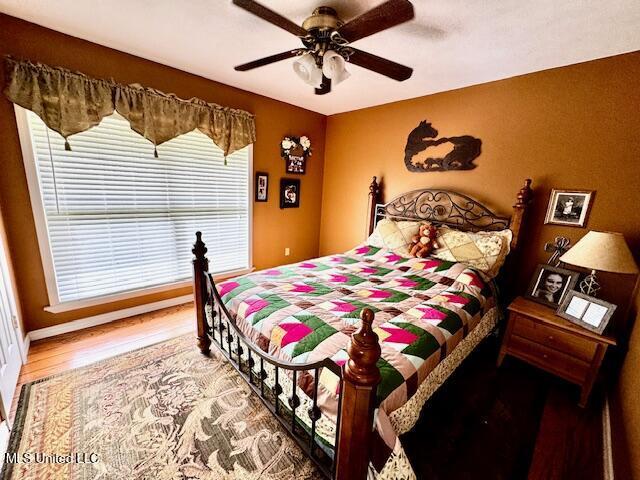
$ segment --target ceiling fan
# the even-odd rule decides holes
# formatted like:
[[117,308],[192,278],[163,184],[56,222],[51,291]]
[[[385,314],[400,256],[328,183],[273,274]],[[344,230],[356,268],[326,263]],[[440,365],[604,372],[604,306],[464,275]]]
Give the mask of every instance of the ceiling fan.
[[332,83],[336,84],[350,76],[345,67],[345,61],[378,73],[398,81],[403,81],[411,77],[413,70],[403,65],[357,49],[350,45],[355,41],[410,20],[415,16],[412,4],[407,0],[389,0],[344,24],[333,8],[325,6],[318,7],[300,26],[253,0],[232,0],[234,4],[263,19],[299,37],[304,46],[240,65],[235,67],[235,71],[245,71],[294,57],[299,57],[294,64],[295,73],[309,84],[315,87],[315,94],[322,95],[330,92]]

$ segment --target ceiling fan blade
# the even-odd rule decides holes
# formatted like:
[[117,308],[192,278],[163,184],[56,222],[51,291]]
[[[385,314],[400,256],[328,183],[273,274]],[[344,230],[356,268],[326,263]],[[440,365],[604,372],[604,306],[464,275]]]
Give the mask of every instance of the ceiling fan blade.
[[407,0],[388,0],[388,1],[368,11],[343,25],[337,31],[345,40],[352,42],[405,22],[414,18],[414,10],[412,4]]
[[331,90],[331,79],[327,78],[323,73],[322,80],[322,82],[320,88],[316,88],[315,90],[315,94],[318,95],[324,95],[330,92]]
[[234,67],[235,71],[246,71],[263,66],[280,61],[296,56],[301,52],[306,51],[303,49],[296,49],[288,51],[266,57]]
[[404,81],[411,77],[413,69],[389,60],[360,50],[350,47],[349,47],[352,51],[347,60],[349,62],[359,66],[373,71],[398,81]]
[[284,17],[253,0],[233,0],[233,4],[248,11],[249,12],[299,37],[303,37],[307,35],[307,31],[298,25]]

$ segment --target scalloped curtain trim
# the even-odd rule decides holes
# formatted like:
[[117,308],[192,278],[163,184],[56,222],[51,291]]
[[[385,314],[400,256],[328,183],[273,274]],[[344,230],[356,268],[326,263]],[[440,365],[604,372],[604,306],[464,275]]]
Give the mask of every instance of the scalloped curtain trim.
[[228,108],[196,98],[187,100],[136,84],[124,85],[108,80],[91,78],[81,73],[37,63],[6,58],[7,84],[4,93],[10,101],[37,114],[49,128],[64,136],[66,149],[70,149],[68,137],[98,125],[102,119],[116,111],[130,122],[132,129],[156,146],[197,128],[223,150],[225,157],[234,152],[254,142],[256,138],[254,115],[242,110]]

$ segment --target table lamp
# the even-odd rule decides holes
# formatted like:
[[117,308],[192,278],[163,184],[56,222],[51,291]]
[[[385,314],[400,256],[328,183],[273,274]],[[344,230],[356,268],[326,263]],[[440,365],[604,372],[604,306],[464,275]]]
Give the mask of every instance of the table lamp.
[[615,232],[608,232],[590,231],[582,238],[559,259],[561,262],[590,269],[591,273],[580,283],[580,289],[585,295],[595,296],[600,287],[596,278],[596,271],[600,271],[627,274],[635,274],[639,273],[638,267],[628,246],[622,234]]

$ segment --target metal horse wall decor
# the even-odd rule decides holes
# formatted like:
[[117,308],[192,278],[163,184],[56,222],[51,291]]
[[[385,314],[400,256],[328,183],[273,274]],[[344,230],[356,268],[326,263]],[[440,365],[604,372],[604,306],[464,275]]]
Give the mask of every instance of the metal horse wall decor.
[[[408,135],[405,151],[404,161],[408,170],[414,172],[423,172],[457,170],[469,170],[477,167],[472,161],[481,154],[481,140],[469,135],[428,140],[437,137],[438,131],[424,119]],[[449,142],[454,148],[442,158],[428,158],[418,161],[413,160],[415,156],[431,147],[435,147]]]

